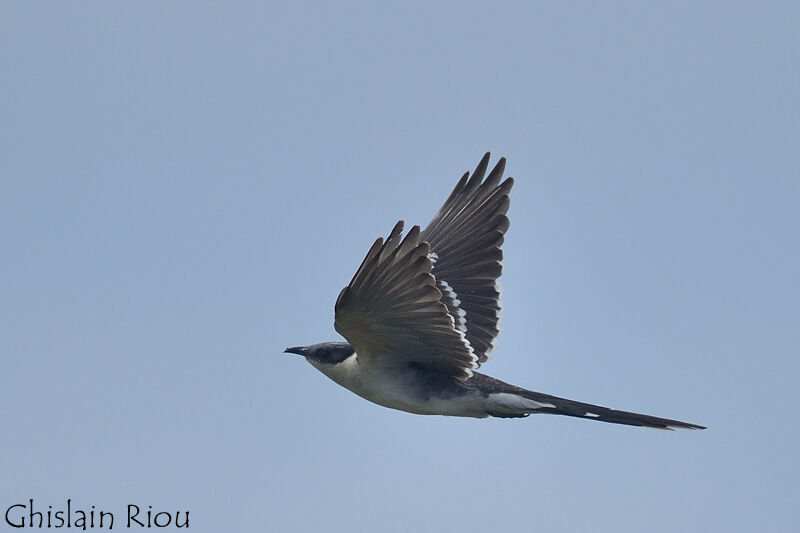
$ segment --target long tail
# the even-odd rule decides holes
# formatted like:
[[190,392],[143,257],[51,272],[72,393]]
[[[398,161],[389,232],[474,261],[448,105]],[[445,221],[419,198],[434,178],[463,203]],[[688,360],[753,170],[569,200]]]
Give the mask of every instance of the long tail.
[[673,430],[677,428],[697,430],[707,429],[703,426],[676,420],[657,417],[649,415],[631,412],[616,410],[601,406],[579,402],[523,389],[516,392],[524,397],[540,403],[547,403],[554,407],[543,407],[536,410],[537,413],[556,414],[588,419],[611,423],[669,430]]
[[605,407],[571,400],[520,388],[476,372],[471,381],[487,396],[496,398],[501,409],[488,413],[490,416],[503,417],[520,417],[536,413],[555,414],[611,423],[669,430],[678,428],[698,430],[706,429],[705,426],[638,413],[616,410]]

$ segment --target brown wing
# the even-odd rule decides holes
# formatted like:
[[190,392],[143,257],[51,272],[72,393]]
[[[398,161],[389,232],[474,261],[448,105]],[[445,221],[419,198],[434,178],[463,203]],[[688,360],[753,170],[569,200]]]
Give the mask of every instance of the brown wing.
[[441,300],[442,295],[431,272],[428,243],[420,242],[420,229],[416,226],[400,241],[403,224],[401,220],[395,226],[384,243],[382,237],[375,241],[349,285],[341,291],[335,306],[335,327],[354,347],[360,358],[381,358],[380,364],[418,364],[461,379],[469,378],[477,364],[477,358],[462,332],[454,328],[454,320]]
[[431,245],[432,272],[443,295],[442,300],[453,317],[457,329],[465,334],[480,363],[486,362],[498,332],[500,291],[497,282],[502,270],[502,243],[510,222],[505,215],[510,205],[509,193],[513,185],[513,178],[508,178],[500,184],[505,166],[505,159],[501,158],[484,182],[490,154],[486,153],[471,176],[467,172],[458,183],[445,203],[421,234],[420,239]]

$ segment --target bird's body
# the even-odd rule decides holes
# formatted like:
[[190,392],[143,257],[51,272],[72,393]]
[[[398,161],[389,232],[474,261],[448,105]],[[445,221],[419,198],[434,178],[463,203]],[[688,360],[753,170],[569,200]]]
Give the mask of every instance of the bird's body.
[[444,375],[433,373],[413,365],[383,365],[379,363],[384,357],[364,357],[360,359],[355,352],[341,362],[333,365],[309,359],[310,363],[333,381],[367,400],[382,406],[416,414],[484,418],[488,416],[500,416],[517,417],[524,416],[542,407],[554,407],[512,393],[481,388],[480,383],[488,377],[475,372],[470,379],[463,381]]
[[401,240],[402,221],[395,226],[386,240],[376,240],[350,283],[341,292],[337,300],[335,326],[350,342],[333,342],[290,348],[285,351],[303,355],[312,365],[335,382],[377,405],[417,414],[484,418],[489,416],[506,418],[523,417],[536,413],[558,414],[621,424],[667,429],[678,428],[703,429],[703,426],[577,402],[520,388],[474,371],[487,360],[499,330],[499,289],[496,281],[502,270],[502,242],[509,225],[506,215],[513,179],[501,180],[505,162],[502,158],[484,181],[490,154],[486,154],[471,177],[467,172],[425,230],[415,226]]
[[482,411],[478,395],[470,392],[466,386],[451,382],[449,378],[442,379],[435,388],[426,383],[426,376],[421,370],[412,366],[401,366],[376,364],[370,361],[380,361],[380,357],[376,358],[363,357],[359,359],[358,354],[354,353],[349,357],[337,365],[327,365],[310,360],[311,364],[335,382],[365,399],[382,406],[416,414],[433,414],[455,416],[471,416],[476,417],[487,416]]

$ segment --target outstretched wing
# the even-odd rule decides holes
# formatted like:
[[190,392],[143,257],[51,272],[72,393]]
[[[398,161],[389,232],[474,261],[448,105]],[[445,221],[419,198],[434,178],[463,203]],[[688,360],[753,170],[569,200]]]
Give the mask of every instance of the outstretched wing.
[[335,327],[354,347],[360,358],[381,358],[380,364],[419,364],[460,379],[467,379],[472,376],[472,369],[477,367],[477,358],[462,332],[454,328],[454,320],[441,300],[442,295],[431,272],[430,249],[428,243],[420,241],[420,229],[416,226],[400,241],[403,224],[401,220],[395,226],[384,243],[381,237],[375,241],[349,285],[341,291],[335,306]]
[[502,271],[502,245],[509,221],[506,215],[510,202],[509,193],[513,185],[513,177],[501,182],[506,160],[502,157],[483,183],[490,156],[487,152],[477,166],[473,174],[465,173],[441,208],[421,234],[420,239],[430,244],[430,255],[437,286],[442,293],[442,301],[453,318],[456,329],[464,333],[480,364],[487,360],[499,330],[499,289],[497,281]]

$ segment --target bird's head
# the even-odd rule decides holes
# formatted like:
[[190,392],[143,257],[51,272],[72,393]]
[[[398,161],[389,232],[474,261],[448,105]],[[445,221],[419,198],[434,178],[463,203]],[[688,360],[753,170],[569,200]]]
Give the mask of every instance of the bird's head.
[[354,349],[349,343],[343,342],[325,342],[307,346],[302,346],[287,348],[283,353],[292,353],[301,355],[311,362],[327,364],[336,364],[342,362],[354,353]]

